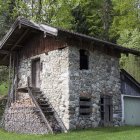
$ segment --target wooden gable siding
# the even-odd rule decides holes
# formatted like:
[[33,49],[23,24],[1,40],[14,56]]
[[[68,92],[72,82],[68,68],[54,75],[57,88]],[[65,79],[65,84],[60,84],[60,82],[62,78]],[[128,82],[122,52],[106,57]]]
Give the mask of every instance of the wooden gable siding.
[[136,96],[140,96],[140,85],[136,80],[135,82],[135,78],[134,80],[133,77],[126,72],[127,71],[121,70],[121,88],[122,94]]
[[50,51],[63,48],[67,45],[64,44],[68,44],[68,46],[78,47],[80,49],[84,49],[92,51],[97,50],[101,52],[111,56],[114,57],[120,57],[119,52],[118,52],[113,49],[109,49],[107,45],[105,48],[100,44],[86,40],[82,40],[79,38],[76,39],[72,37],[61,36],[61,38],[51,37],[53,36],[47,36],[44,38],[45,37],[41,34],[37,35],[36,33],[35,35],[28,38],[28,41],[27,39],[25,44],[24,42],[24,47],[19,51],[20,57],[21,58],[27,58],[38,55],[43,53],[47,53],[46,54]]
[[112,46],[112,49],[111,49],[106,45],[104,45],[100,43],[96,43],[96,42],[83,39],[79,38],[70,37],[66,39],[65,39],[68,45],[71,46],[75,46],[79,48],[80,49],[84,49],[89,50],[93,52],[93,51],[98,50],[100,52],[110,56],[120,58],[120,54],[118,50],[117,52]]
[[132,82],[127,79],[123,79],[122,81],[121,79],[121,88],[122,94],[134,96],[140,96],[140,89]]
[[43,35],[35,35],[35,36],[28,38],[31,40],[26,40],[27,43],[25,43],[24,48],[20,50],[19,51],[20,56],[21,60],[23,58],[29,58],[33,56],[40,55],[38,54],[46,53],[46,54],[50,51],[58,49],[64,48],[64,43],[65,45],[64,41],[60,40],[59,41],[55,38],[50,36],[46,36],[44,39]]

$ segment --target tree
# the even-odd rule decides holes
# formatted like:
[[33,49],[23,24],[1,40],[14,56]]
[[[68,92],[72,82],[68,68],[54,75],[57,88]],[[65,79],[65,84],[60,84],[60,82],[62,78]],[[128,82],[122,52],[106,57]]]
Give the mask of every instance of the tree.
[[72,13],[75,18],[75,22],[73,28],[75,30],[78,32],[79,32],[97,37],[105,40],[109,40],[109,32],[112,20],[112,4],[111,0],[82,0],[80,4],[74,9],[73,9]]
[[67,29],[71,29],[72,23],[73,18],[71,14],[71,10],[76,4],[77,6],[78,1],[74,0],[67,1],[59,0],[39,0],[35,2],[32,0],[26,0],[26,2],[22,0],[15,0],[16,5],[15,3],[14,11],[12,16],[15,17],[21,16],[26,18],[31,19],[34,21],[51,25],[56,26],[58,26]]
[[[138,0],[124,0],[126,1],[118,0],[113,0],[113,6],[115,14],[111,28],[111,35],[113,39],[114,37],[116,41],[117,39],[117,44],[130,48],[140,50],[140,45],[139,47],[140,41],[140,17],[140,11],[139,7],[140,1]],[[131,55],[130,55],[127,57],[123,55],[122,54],[121,61],[121,67],[128,71],[130,74],[138,80],[140,81],[140,61],[138,57]]]
[[[137,29],[131,30],[127,30],[126,28],[123,33],[122,32],[118,41],[118,44],[120,44],[126,47],[135,49],[140,51],[140,45],[139,47],[140,41],[140,31]],[[122,68],[126,69],[129,73],[135,77],[135,80],[136,78],[139,82],[140,80],[140,58],[138,56],[130,55],[129,53],[129,56],[122,55],[120,63]]]
[[140,17],[139,19],[140,15],[140,9],[138,8],[139,4],[139,0],[123,0],[125,1],[119,0],[111,0],[113,1],[114,17],[113,22],[111,28],[110,34],[112,38],[114,38],[119,39],[121,32],[122,34],[125,29],[130,30],[136,29],[134,28],[140,29]]

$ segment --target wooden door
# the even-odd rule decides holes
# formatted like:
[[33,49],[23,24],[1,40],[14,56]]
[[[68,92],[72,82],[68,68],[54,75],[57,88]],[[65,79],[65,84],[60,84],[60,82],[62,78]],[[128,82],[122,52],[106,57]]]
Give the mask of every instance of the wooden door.
[[40,88],[40,59],[35,59],[37,60],[33,60],[32,63],[32,86],[38,88]]
[[104,99],[104,126],[111,126],[112,125],[113,117],[113,110],[112,101],[112,97],[110,96],[105,96]]
[[113,110],[112,101],[112,97],[110,96],[104,95],[102,96],[101,97],[100,105],[101,117],[101,125],[106,126],[111,126],[112,125],[113,117]]

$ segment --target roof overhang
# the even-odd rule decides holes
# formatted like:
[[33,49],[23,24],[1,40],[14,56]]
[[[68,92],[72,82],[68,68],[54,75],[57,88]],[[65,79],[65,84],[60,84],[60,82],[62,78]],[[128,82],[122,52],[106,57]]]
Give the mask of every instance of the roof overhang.
[[37,24],[31,21],[26,20],[28,19],[21,18],[17,18],[17,19],[12,26],[8,32],[4,37],[0,43],[0,49],[4,48],[4,46],[7,42],[10,37],[16,35],[14,34],[18,29],[19,33],[21,29],[26,30],[26,29],[31,30],[35,30],[41,32],[45,33],[44,34],[44,35],[49,34],[55,36],[59,35],[58,34],[58,30],[55,28],[47,25],[41,24]]
[[65,37],[70,36],[75,38],[79,38],[82,40],[94,41],[95,42],[101,44],[103,44],[104,47],[108,47],[108,49],[113,49],[120,53],[138,55],[136,56],[140,56],[140,52],[136,50],[127,48],[116,44],[105,41],[89,36],[65,30],[57,28],[52,27],[48,25],[40,24],[35,23],[24,18],[17,18],[17,19],[12,26],[9,31],[4,37],[0,43],[0,65],[3,64],[7,65],[8,63],[8,57],[11,52],[16,51],[17,47],[18,48],[23,46],[20,46],[21,42],[23,42],[30,37],[36,34],[40,34],[40,33],[44,35],[45,38],[47,34],[48,35],[49,35],[57,37],[62,35],[62,33]]
[[17,18],[17,19],[11,27],[7,34],[6,34],[0,42],[0,65],[8,65],[9,54],[14,51],[18,48],[18,49],[24,46],[20,45],[21,43],[21,42],[25,41],[30,35],[30,37],[36,34],[43,34],[45,38],[47,34],[53,36],[57,36],[58,34],[58,30],[56,28],[46,25],[41,24],[37,24],[33,22],[23,18]]

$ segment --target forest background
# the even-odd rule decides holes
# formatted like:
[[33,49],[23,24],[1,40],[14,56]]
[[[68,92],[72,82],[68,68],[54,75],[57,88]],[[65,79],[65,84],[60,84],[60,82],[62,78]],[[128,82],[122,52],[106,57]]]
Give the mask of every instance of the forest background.
[[[0,0],[0,40],[6,34],[10,27],[17,17],[24,17],[30,20],[32,20],[38,23],[42,23],[51,25],[51,26],[63,28],[68,30],[77,32],[96,37],[97,38],[108,41],[130,48],[135,49],[140,51],[140,0]],[[120,62],[120,67],[123,68],[131,74],[134,78],[140,82],[140,58],[136,56],[130,55],[127,56],[122,54]],[[1,66],[0,69],[0,94],[4,94],[7,92],[8,74],[8,68]]]

